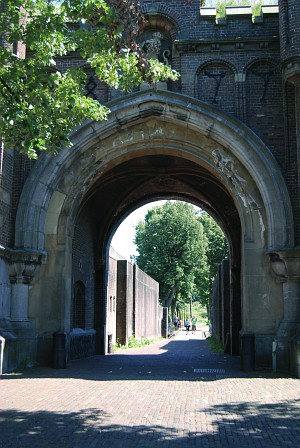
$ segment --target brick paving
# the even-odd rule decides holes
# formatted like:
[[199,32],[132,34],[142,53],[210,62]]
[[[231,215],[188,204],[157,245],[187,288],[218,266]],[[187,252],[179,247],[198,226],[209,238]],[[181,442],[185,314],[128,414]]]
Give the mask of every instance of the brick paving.
[[300,447],[300,380],[267,372],[240,372],[238,358],[214,353],[210,351],[201,331],[194,335],[183,332],[168,340],[160,341],[144,348],[123,350],[114,355],[100,356],[69,363],[68,368],[60,370],[41,368],[30,369],[20,374],[6,374],[0,378],[0,448],[95,448],[99,447],[118,448],[138,448],[149,447],[168,448],[235,447],[239,448],[292,447]]

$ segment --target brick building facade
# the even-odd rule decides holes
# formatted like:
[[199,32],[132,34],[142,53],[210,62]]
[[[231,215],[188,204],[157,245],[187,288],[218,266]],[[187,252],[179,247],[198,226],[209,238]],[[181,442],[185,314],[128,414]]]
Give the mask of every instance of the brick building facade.
[[[215,7],[202,7],[199,0],[141,0],[141,6],[148,23],[140,38],[143,45],[155,38],[160,45],[156,57],[179,71],[180,81],[157,84],[154,88],[143,84],[136,92],[125,96],[99,82],[87,65],[87,94],[109,105],[111,113],[106,123],[87,123],[72,133],[73,151],[64,150],[53,160],[44,155],[34,164],[12,150],[1,147],[0,218],[1,233],[0,292],[0,326],[3,337],[9,334],[16,345],[16,364],[24,352],[31,358],[41,360],[51,345],[51,335],[56,331],[70,332],[76,319],[95,331],[96,352],[105,353],[107,330],[107,287],[109,275],[108,249],[112,234],[120,222],[135,208],[156,198],[171,198],[189,200],[211,213],[224,230],[230,245],[229,289],[225,296],[226,331],[230,336],[230,353],[238,355],[240,334],[253,334],[256,342],[256,365],[265,365],[276,345],[276,369],[292,371],[300,375],[297,355],[300,326],[300,251],[299,151],[300,145],[300,14],[297,0],[279,0],[278,5],[265,1],[260,17],[253,17],[251,7],[228,7],[224,18],[217,17]],[[57,61],[60,68],[84,63],[73,54]],[[76,314],[82,295],[86,297],[84,319]]]

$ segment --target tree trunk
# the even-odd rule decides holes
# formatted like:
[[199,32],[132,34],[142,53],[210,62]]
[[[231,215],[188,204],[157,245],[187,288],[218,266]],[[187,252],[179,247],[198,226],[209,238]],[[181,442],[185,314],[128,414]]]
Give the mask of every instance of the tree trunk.
[[176,291],[175,285],[172,287],[171,287],[165,299],[165,306],[168,308],[170,308],[171,305],[173,300],[174,295]]

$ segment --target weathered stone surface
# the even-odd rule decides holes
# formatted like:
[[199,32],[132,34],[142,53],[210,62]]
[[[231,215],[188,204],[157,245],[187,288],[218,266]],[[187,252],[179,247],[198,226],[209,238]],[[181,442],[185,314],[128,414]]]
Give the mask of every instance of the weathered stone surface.
[[[97,353],[106,353],[108,330],[117,333],[116,325],[110,327],[108,310],[109,244],[112,233],[123,218],[140,205],[153,199],[166,197],[191,201],[209,212],[221,223],[230,245],[230,288],[222,303],[227,316],[223,326],[231,336],[231,353],[239,354],[238,335],[240,331],[256,335],[255,354],[258,365],[269,365],[272,360],[272,341],[277,343],[276,362],[280,369],[298,371],[298,341],[290,354],[288,344],[298,336],[300,323],[299,262],[300,226],[299,167],[299,102],[300,15],[297,1],[279,2],[279,16],[276,8],[264,6],[261,20],[252,21],[249,8],[234,8],[228,11],[226,21],[216,23],[215,9],[205,10],[198,3],[181,0],[170,0],[166,6],[163,2],[142,0],[142,8],[150,25],[144,30],[148,37],[156,30],[162,33],[162,49],[171,43],[171,63],[181,74],[180,82],[148,88],[124,96],[105,87],[99,94],[99,101],[110,99],[111,112],[106,122],[85,122],[72,133],[73,150],[63,149],[54,159],[43,153],[35,164],[29,167],[26,162],[1,146],[0,221],[1,230],[0,271],[0,332],[8,332],[6,322],[15,322],[9,329],[22,337],[19,344],[44,363],[50,357],[53,331],[70,332],[74,325],[75,284],[83,283],[86,303],[84,322],[87,330],[96,330],[95,349]],[[9,254],[12,250],[28,250],[27,275]],[[64,69],[74,62],[67,56],[58,62],[59,68]],[[36,267],[30,258],[32,253],[43,254]],[[24,340],[24,322],[29,322],[28,341]],[[12,349],[10,366],[17,361],[16,350]],[[19,345],[18,339],[12,334],[11,347]],[[29,275],[30,266],[37,268]]]

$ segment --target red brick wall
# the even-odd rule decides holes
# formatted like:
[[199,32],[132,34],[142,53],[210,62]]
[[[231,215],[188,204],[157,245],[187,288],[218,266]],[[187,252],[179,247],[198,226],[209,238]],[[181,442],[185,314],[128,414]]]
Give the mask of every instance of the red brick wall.
[[[158,30],[165,34],[167,40],[173,42],[172,57],[172,66],[181,72],[181,80],[175,83],[169,83],[168,88],[203,101],[246,122],[271,150],[281,167],[290,191],[294,212],[296,231],[296,244],[300,244],[300,212],[299,181],[296,167],[299,162],[294,158],[297,151],[295,123],[295,93],[293,87],[283,86],[280,69],[281,60],[300,56],[300,9],[298,0],[279,1],[280,11],[280,27],[278,14],[264,14],[263,19],[254,23],[250,14],[246,16],[230,16],[221,24],[216,22],[215,16],[205,16],[200,14],[200,1],[170,0],[163,2],[159,0],[142,0],[141,4],[145,15],[149,22],[146,30]],[[0,236],[2,243],[13,245],[13,232],[15,220],[15,214],[21,190],[32,165],[23,157],[14,159],[8,153],[4,158],[3,179],[1,186],[3,193],[0,199],[0,225],[2,225]],[[83,60],[72,54],[57,61],[59,68],[63,70],[74,65],[83,65],[88,75],[88,91],[90,96],[95,96],[103,103],[121,95],[120,91],[115,92],[99,82]],[[273,69],[274,73],[269,78],[264,101],[261,100],[266,81],[253,72]],[[208,75],[208,71],[225,71],[216,96],[216,81]],[[11,190],[12,181],[14,186],[11,208],[7,201],[3,200],[3,195]]]
[[13,151],[6,151],[4,144],[0,144],[0,244],[4,246],[8,246],[12,241],[12,222],[11,209],[13,186],[12,179],[13,181]]
[[[90,329],[94,328],[94,287],[95,289],[94,280],[94,247],[93,234],[94,234],[91,222],[87,213],[85,215],[81,214],[78,218],[75,227],[73,243],[73,269],[72,271],[73,275],[72,284],[74,288],[75,283],[79,281],[83,283],[85,287],[85,329]],[[71,316],[73,316],[74,308],[74,289],[72,292],[72,305]],[[73,323],[71,323],[71,327],[73,327]]]

